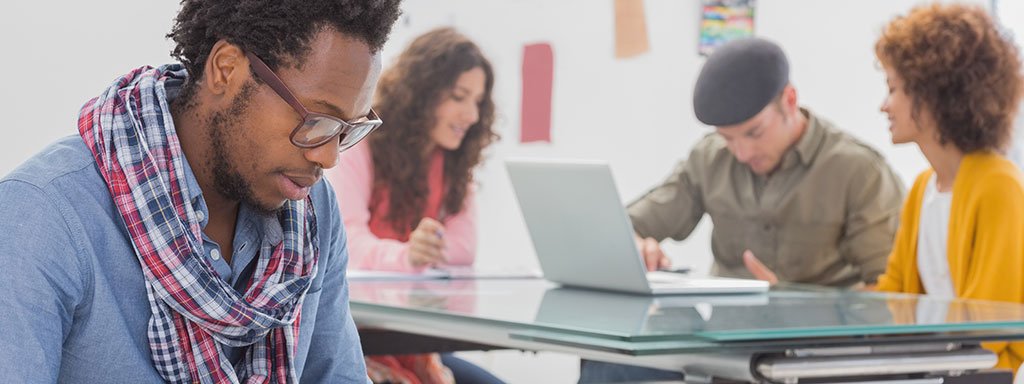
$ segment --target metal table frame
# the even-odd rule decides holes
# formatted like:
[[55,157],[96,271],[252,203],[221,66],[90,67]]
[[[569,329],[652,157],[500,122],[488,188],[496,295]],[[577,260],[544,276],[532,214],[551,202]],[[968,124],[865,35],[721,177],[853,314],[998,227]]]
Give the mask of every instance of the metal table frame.
[[[668,354],[635,354],[627,350],[607,347],[608,340],[588,340],[583,335],[573,342],[555,337],[545,338],[545,332],[517,324],[403,310],[353,302],[352,311],[355,320],[370,338],[385,345],[369,343],[366,350],[378,353],[402,353],[451,350],[489,350],[498,348],[568,353],[587,359],[685,372],[687,383],[747,382],[758,383],[898,383],[902,384],[945,383],[1010,383],[1012,378],[1007,371],[986,371],[996,363],[996,355],[979,347],[977,340],[968,342],[938,342],[933,338],[900,335],[894,341],[883,338],[846,339],[843,343],[825,340],[802,347],[769,346],[760,348],[740,348],[727,352],[674,353]],[[401,345],[411,341],[417,347],[413,350],[394,348],[397,339]],[[1024,335],[990,336],[1000,339],[1021,339]],[[947,339],[956,340],[960,335],[950,334]],[[965,334],[966,339],[975,338]]]

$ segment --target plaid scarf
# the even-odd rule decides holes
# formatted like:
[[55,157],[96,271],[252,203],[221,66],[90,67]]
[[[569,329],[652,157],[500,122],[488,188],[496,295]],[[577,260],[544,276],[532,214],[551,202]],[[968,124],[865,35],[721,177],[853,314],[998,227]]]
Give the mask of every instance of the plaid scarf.
[[[317,272],[318,249],[314,211],[310,199],[287,202],[278,215],[284,239],[278,245],[264,244],[259,251],[256,268],[244,296],[219,277],[204,256],[200,221],[191,204],[183,199],[190,196],[183,163],[184,159],[168,106],[165,84],[168,79],[185,79],[187,74],[181,65],[168,65],[157,68],[141,67],[120,78],[100,96],[85,103],[79,117],[79,132],[92,153],[126,227],[144,274],[151,312],[147,335],[155,368],[168,383],[296,383],[294,363],[303,297]],[[237,366],[233,368],[222,350],[223,346],[248,347]]]

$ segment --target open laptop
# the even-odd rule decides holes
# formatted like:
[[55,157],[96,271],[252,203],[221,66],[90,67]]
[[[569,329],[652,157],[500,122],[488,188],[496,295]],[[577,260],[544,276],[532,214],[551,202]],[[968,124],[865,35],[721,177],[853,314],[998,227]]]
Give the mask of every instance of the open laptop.
[[634,231],[620,199],[608,164],[600,161],[569,161],[516,159],[506,161],[506,166],[545,278],[553,282],[568,286],[644,294],[713,294],[765,292],[769,286],[765,281],[709,277],[693,277],[671,272],[647,272],[634,241]]

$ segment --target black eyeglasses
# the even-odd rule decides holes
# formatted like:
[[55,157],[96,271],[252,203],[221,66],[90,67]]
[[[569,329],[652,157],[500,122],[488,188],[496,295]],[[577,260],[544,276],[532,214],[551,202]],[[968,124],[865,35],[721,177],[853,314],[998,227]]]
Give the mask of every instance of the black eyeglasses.
[[339,136],[339,152],[349,148],[357,143],[383,123],[375,111],[371,108],[368,115],[351,122],[345,121],[333,116],[310,111],[303,106],[278,76],[257,56],[247,52],[246,56],[250,61],[256,76],[266,83],[301,116],[302,122],[294,128],[290,136],[292,144],[301,148],[314,148],[327,143]]

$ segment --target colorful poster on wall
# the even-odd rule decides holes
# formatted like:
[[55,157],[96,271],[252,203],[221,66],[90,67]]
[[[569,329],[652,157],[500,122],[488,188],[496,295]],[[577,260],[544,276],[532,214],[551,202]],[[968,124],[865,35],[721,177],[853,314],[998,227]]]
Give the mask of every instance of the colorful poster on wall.
[[551,122],[553,71],[553,51],[551,46],[546,43],[528,45],[524,47],[522,67],[522,89],[520,143],[537,142],[551,142]]
[[727,42],[735,39],[753,36],[754,22],[755,0],[702,0],[702,15],[700,29],[699,53],[705,56],[709,55],[715,48]]
[[644,0],[615,0],[614,4],[615,10],[615,58],[626,58],[636,56],[649,51],[649,46],[644,5]]

